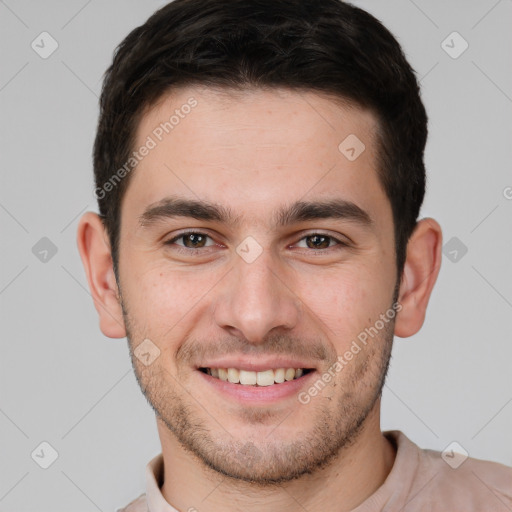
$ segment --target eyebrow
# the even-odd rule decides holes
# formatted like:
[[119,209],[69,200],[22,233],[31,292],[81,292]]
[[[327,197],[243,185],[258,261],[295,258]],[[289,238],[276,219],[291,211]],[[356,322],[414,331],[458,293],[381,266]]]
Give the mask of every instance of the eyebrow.
[[[184,217],[205,221],[216,222],[236,226],[242,222],[243,218],[235,215],[229,207],[207,201],[171,197],[167,197],[156,203],[149,205],[139,217],[139,222],[142,227],[148,227],[162,220]],[[368,213],[354,203],[343,199],[331,199],[333,200],[308,202],[298,201],[288,206],[282,207],[273,214],[273,227],[283,227],[306,221],[326,219],[335,219],[353,221],[365,227],[373,226],[374,222]]]

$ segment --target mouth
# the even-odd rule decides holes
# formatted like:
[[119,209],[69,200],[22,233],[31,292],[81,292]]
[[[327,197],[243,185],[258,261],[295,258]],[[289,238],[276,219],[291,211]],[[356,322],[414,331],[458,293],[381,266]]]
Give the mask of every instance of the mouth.
[[302,378],[314,370],[311,368],[286,368],[268,369],[261,371],[253,371],[234,368],[220,368],[200,367],[198,370],[216,379],[233,384],[237,384],[241,386],[260,387],[279,385]]

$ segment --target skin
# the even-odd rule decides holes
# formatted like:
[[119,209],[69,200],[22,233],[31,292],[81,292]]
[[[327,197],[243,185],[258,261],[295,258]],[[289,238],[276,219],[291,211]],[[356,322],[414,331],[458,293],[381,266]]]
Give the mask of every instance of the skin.
[[[305,405],[295,395],[264,405],[236,401],[221,394],[194,367],[219,355],[231,354],[258,358],[277,354],[306,359],[316,368],[316,382],[350,346],[357,336],[393,306],[396,278],[392,209],[376,174],[376,120],[372,113],[312,92],[247,90],[236,94],[191,86],[167,95],[145,113],[138,128],[136,146],[141,146],[154,129],[192,96],[199,104],[137,165],[122,204],[119,271],[119,284],[115,279],[108,240],[97,214],[87,212],[78,227],[78,244],[103,334],[114,339],[128,336],[134,369],[141,388],[155,411],[166,471],[161,493],[178,510],[222,511],[297,510],[299,502],[307,511],[352,510],[381,486],[393,466],[396,450],[380,431],[380,396],[394,335],[407,338],[421,329],[430,295],[440,268],[442,240],[441,229],[434,219],[420,220],[410,240],[398,296],[401,311],[344,366],[325,387]],[[139,218],[146,208],[168,196],[212,202],[228,207],[241,219],[236,224],[179,217],[163,219],[143,227]],[[368,225],[349,219],[316,219],[275,227],[274,212],[298,200],[315,202],[343,198],[367,212],[373,223]],[[349,161],[337,147],[349,134],[355,134],[367,147],[355,161]],[[133,355],[136,347],[147,338],[161,351],[148,367]],[[235,250],[250,235],[263,251],[249,264]],[[189,228],[206,236],[192,255],[183,238],[164,245]],[[311,242],[313,232],[327,236],[323,251]]]

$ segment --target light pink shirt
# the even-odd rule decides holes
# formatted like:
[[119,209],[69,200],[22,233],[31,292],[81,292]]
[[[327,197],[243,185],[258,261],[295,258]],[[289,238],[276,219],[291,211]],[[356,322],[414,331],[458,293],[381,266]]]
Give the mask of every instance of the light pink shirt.
[[[445,462],[440,452],[420,448],[399,431],[388,431],[383,434],[397,447],[396,459],[391,471],[381,487],[351,512],[512,512],[512,468],[497,463],[470,458],[462,459],[452,451],[445,454]],[[163,471],[163,458],[161,453],[149,462],[146,468],[146,492],[117,512],[188,512],[179,511],[166,502],[160,491]],[[461,465],[454,467],[463,460]]]

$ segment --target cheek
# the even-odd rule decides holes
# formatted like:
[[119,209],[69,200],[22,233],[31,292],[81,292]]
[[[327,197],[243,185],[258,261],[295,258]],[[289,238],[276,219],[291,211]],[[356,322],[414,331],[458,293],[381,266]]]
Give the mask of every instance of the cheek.
[[219,277],[214,272],[201,274],[189,270],[183,271],[170,270],[166,264],[161,261],[137,261],[133,260],[128,263],[131,273],[123,279],[124,283],[123,290],[129,310],[130,320],[142,335],[164,341],[167,346],[170,339],[174,339],[182,335],[186,327],[207,301],[201,300],[205,293],[212,288]]
[[132,303],[136,303],[136,310],[134,313],[153,328],[171,326],[184,316],[193,303],[194,295],[192,291],[193,287],[185,280],[176,279],[157,269],[153,271],[147,271],[144,275],[139,277],[132,292]]
[[311,281],[301,279],[299,295],[307,306],[306,310],[313,312],[313,321],[319,320],[319,327],[332,342],[338,352],[342,351],[366,328],[374,324],[375,320],[390,307],[392,284],[390,279],[383,279],[383,271],[377,267],[368,267],[339,269],[314,279],[315,286],[311,286]]

